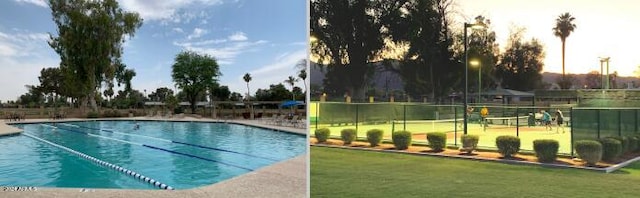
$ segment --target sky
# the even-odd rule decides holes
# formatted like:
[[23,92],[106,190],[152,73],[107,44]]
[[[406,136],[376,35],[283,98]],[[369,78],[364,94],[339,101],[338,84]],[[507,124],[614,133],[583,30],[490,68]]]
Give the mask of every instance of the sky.
[[640,26],[637,25],[640,20],[640,13],[638,9],[640,1],[630,0],[602,1],[598,0],[485,0],[454,0],[454,17],[461,32],[464,21],[473,22],[475,16],[482,15],[491,21],[490,28],[496,32],[496,38],[501,47],[504,47],[512,27],[526,27],[525,39],[537,38],[546,47],[546,55],[544,72],[562,73],[562,59],[561,40],[553,35],[552,29],[555,25],[555,19],[562,13],[569,12],[575,19],[576,28],[566,40],[565,68],[567,73],[578,74],[594,71],[600,71],[600,57],[610,57],[610,73],[617,71],[620,76],[632,76],[640,64],[640,57],[638,53]]
[[[247,93],[246,84],[242,78],[245,73],[251,73],[250,90],[252,94],[259,88],[268,89],[270,84],[283,83],[289,89],[288,85],[282,82],[289,76],[297,77],[296,63],[307,57],[307,1],[294,1],[284,0],[272,1],[250,0],[166,0],[160,1],[138,0],[117,0],[125,11],[139,12],[144,21],[133,37],[127,40],[124,45],[123,62],[137,73],[132,82],[133,88],[147,94],[161,87],[175,88],[171,78],[171,67],[177,54],[186,49],[213,56],[219,65],[222,75],[219,79],[219,84],[229,86],[231,92]],[[27,92],[25,85],[39,85],[38,77],[41,69],[59,66],[60,58],[47,43],[50,33],[56,35],[57,28],[53,22],[50,9],[45,0],[0,0],[0,86],[0,101],[16,100],[18,96]],[[295,85],[304,89],[304,83],[300,81]]]

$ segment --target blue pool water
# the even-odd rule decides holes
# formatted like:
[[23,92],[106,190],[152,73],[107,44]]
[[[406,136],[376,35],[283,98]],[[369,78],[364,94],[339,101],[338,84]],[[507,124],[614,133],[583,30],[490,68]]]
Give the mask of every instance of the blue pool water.
[[[136,172],[177,189],[188,189],[212,184],[306,153],[306,136],[234,124],[220,123],[132,121],[90,121],[88,122],[72,122],[53,124],[48,123],[15,125],[24,129],[24,133],[52,142],[107,162]],[[159,189],[153,185],[148,184],[134,177],[127,175],[43,142],[23,135],[0,137],[0,186],[72,187],[81,188],[115,188],[138,189]],[[136,123],[140,129],[135,129]]]

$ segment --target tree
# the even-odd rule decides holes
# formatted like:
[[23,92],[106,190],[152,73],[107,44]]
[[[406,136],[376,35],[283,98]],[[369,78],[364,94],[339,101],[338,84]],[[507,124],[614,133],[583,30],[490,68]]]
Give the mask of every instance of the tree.
[[311,35],[316,41],[311,43],[311,53],[320,58],[319,62],[328,62],[327,71],[327,76],[324,83],[326,88],[339,92],[346,92],[355,98],[365,98],[364,92],[367,78],[371,75],[372,68],[369,63],[380,56],[380,51],[384,45],[383,39],[384,33],[382,24],[378,16],[379,6],[383,1],[357,0],[345,1],[321,0],[312,0],[310,6],[310,25]]
[[575,17],[571,16],[569,12],[567,12],[562,14],[556,19],[556,23],[554,29],[553,27],[553,32],[554,36],[558,37],[561,39],[562,45],[562,77],[565,77],[565,48],[566,38],[575,30],[576,26],[573,22],[575,19]]
[[56,96],[60,94],[62,89],[61,84],[63,80],[61,69],[53,67],[55,68],[43,68],[40,73],[41,73],[39,77],[38,78],[40,82],[38,89],[44,94],[51,96],[53,102],[57,101]]
[[244,80],[247,84],[247,100],[250,100],[250,94],[249,83],[252,79],[252,78],[249,73],[246,73],[243,77]]
[[288,90],[285,87],[282,83],[280,83],[275,85],[271,84],[269,88],[270,89],[258,89],[255,96],[256,100],[263,101],[279,101],[288,100],[290,97],[292,93]]
[[449,95],[451,90],[461,84],[460,81],[464,67],[454,59],[453,45],[455,41],[449,28],[450,20],[449,13],[451,8],[452,0],[433,0],[429,1],[413,0],[407,0],[406,3],[389,1],[385,2],[385,11],[382,11],[384,24],[388,26],[389,34],[395,43],[408,45],[407,51],[402,56],[399,64],[386,63],[387,68],[401,75],[405,85],[405,91],[410,95],[416,97],[429,94],[433,98],[444,99]]
[[[291,84],[292,90],[293,91],[295,83],[296,81],[297,83],[297,79],[295,77],[291,76],[289,76],[287,80],[284,81],[284,82],[289,84],[290,86]],[[292,100],[295,100],[295,93],[292,92]]]
[[542,44],[536,39],[532,39],[528,42],[524,42],[522,37],[524,33],[524,29],[520,29],[512,31],[507,44],[506,49],[496,70],[497,77],[501,80],[502,86],[506,88],[523,91],[529,91],[542,86],[542,77],[541,72],[544,66],[543,62],[545,55]]
[[149,95],[150,100],[153,101],[158,102],[162,102],[166,100],[169,96],[173,96],[174,94],[173,90],[170,89],[166,87],[160,87],[162,88],[158,88],[153,92]]
[[44,95],[41,91],[37,86],[29,85],[24,86],[27,88],[28,92],[18,97],[17,101],[16,101],[18,104],[30,107],[35,107],[43,103],[44,101]]
[[242,94],[236,92],[232,92],[234,93],[231,93],[229,99],[232,101],[241,101],[242,99]]
[[186,98],[190,104],[191,112],[196,113],[196,103],[199,97],[205,96],[205,91],[214,86],[217,82],[217,78],[222,75],[219,70],[219,66],[214,58],[208,55],[201,55],[191,51],[184,51],[176,55],[175,62],[172,66],[172,76],[173,80],[186,96]]
[[213,96],[215,100],[226,101],[230,99],[231,93],[228,87],[229,86],[216,86],[211,90],[212,96]]
[[602,87],[601,75],[600,72],[596,71],[592,71],[588,73],[585,78],[585,85],[588,87],[586,88],[595,89],[601,89]]
[[307,65],[307,60],[305,59],[301,59],[296,65],[297,68],[299,69],[298,74],[298,78],[301,79],[304,85],[305,89],[304,88],[304,93],[306,93],[307,89],[307,85],[306,81],[307,75],[307,69],[306,71]]
[[137,29],[142,25],[142,18],[136,13],[123,11],[116,0],[93,1],[77,0],[70,1],[64,0],[50,0],[49,5],[54,21],[57,26],[57,36],[50,34],[49,44],[61,57],[60,68],[65,77],[67,93],[74,97],[81,97],[82,106],[89,102],[93,110],[97,110],[95,96],[103,81],[107,83],[112,82],[117,73],[124,72],[125,65],[121,62],[122,46],[126,36],[132,37]]
[[563,89],[568,89],[572,87],[573,85],[577,85],[579,87],[580,82],[579,84],[578,80],[575,75],[571,74],[570,74],[563,77],[561,76],[556,79],[556,83]]

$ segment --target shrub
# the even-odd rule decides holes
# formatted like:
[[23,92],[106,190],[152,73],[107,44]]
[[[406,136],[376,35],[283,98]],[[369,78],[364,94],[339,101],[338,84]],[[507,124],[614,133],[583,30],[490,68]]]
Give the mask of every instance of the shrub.
[[472,135],[466,134],[461,136],[462,148],[463,146],[462,150],[466,151],[469,154],[474,150],[478,147],[477,146],[479,140],[479,136],[475,135]]
[[586,161],[587,165],[592,166],[594,165],[601,160],[602,156],[602,145],[600,142],[592,140],[580,140],[575,142],[574,146],[577,154],[582,160]]
[[637,151],[639,146],[640,140],[638,137],[632,137],[634,136],[630,137],[629,138],[629,151],[631,152],[635,152]]
[[104,112],[103,110],[102,116],[105,117],[109,118],[114,117],[121,117],[121,114],[116,110],[105,110]]
[[367,139],[371,146],[372,147],[379,145],[382,140],[383,134],[384,134],[382,130],[378,129],[372,129],[368,131],[367,132]]
[[621,155],[622,151],[622,145],[621,141],[618,140],[613,138],[604,138],[599,141],[602,145],[602,160],[605,161],[611,161],[615,159]]
[[94,111],[89,112],[87,114],[87,118],[97,118],[99,117],[99,113]]
[[174,107],[173,112],[175,114],[180,114],[184,113],[184,108],[180,106],[175,108]]
[[342,130],[341,131],[341,139],[343,140],[344,144],[351,144],[356,138],[356,130],[354,129],[344,129]]
[[442,151],[446,146],[446,135],[445,133],[437,132],[431,132],[433,133],[428,133],[426,134],[429,145],[434,151]]
[[315,131],[315,136],[319,143],[326,142],[330,134],[330,130],[327,128],[320,128]]
[[412,139],[412,133],[407,131],[397,131],[392,133],[392,140],[394,145],[396,149],[400,150],[404,150],[409,148],[408,147],[411,145]]
[[496,144],[498,148],[499,153],[503,155],[505,157],[510,157],[518,152],[520,148],[520,140],[518,137],[507,135],[503,135],[505,136],[498,136],[496,139]]
[[629,138],[625,136],[621,136],[623,137],[608,137],[614,139],[615,139],[621,142],[622,150],[621,149],[621,154],[623,154],[629,151],[630,141],[629,143]]
[[539,140],[534,140],[533,142],[533,146],[537,157],[539,162],[547,163],[549,162],[553,162],[556,160],[559,147],[559,143],[557,140],[547,139],[543,139]]

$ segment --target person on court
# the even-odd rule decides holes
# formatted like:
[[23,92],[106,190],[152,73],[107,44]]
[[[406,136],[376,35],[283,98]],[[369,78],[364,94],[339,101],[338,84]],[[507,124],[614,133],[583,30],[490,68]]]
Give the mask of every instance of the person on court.
[[551,122],[551,117],[549,113],[544,110],[541,110],[542,115],[543,113],[542,120],[543,124],[545,125],[545,129],[549,131],[552,131]]
[[562,128],[562,133],[565,133],[564,126],[563,127],[564,121],[564,119],[562,111],[560,109],[556,109],[558,110],[555,113],[555,119],[557,122],[557,128],[556,132],[559,133],[559,129]]
[[486,131],[486,127],[488,126],[487,119],[486,119],[489,114],[489,112],[486,106],[483,106],[483,107],[480,112],[481,118],[481,126],[482,126],[484,131]]

